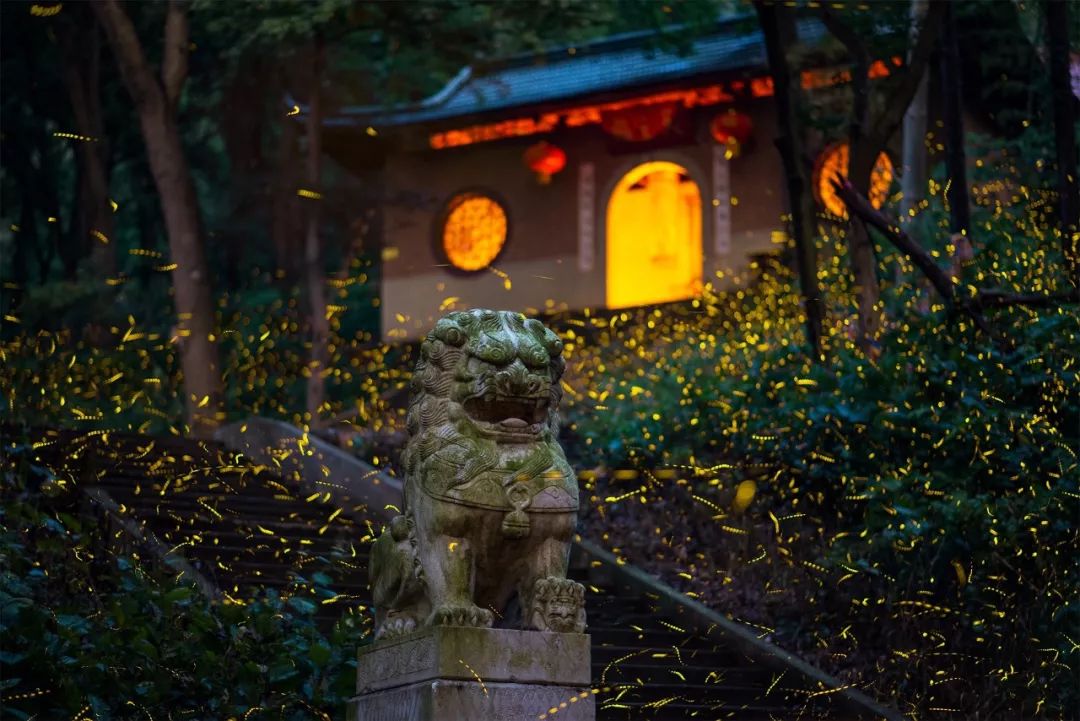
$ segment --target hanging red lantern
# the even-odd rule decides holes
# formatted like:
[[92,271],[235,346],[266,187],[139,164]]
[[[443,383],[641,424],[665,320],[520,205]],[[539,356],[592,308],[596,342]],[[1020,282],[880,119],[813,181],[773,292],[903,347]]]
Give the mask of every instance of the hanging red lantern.
[[710,132],[714,140],[718,143],[726,146],[731,151],[733,156],[739,156],[742,147],[750,138],[753,132],[753,124],[751,118],[746,114],[730,109],[725,112],[717,114],[710,123]]
[[601,124],[605,132],[621,140],[629,142],[646,142],[656,138],[669,130],[675,119],[678,108],[675,103],[662,103],[660,104],[640,105],[602,113]]
[[567,157],[565,152],[559,147],[545,141],[541,141],[533,145],[526,150],[523,157],[525,163],[537,176],[540,183],[545,184],[549,183],[552,176],[565,168]]

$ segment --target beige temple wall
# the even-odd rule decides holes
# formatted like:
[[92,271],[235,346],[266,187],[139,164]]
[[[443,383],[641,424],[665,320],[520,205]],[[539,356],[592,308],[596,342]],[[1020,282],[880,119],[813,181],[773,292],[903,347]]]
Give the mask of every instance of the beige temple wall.
[[[400,340],[422,337],[441,314],[453,308],[489,307],[533,313],[565,308],[603,307],[605,299],[605,230],[608,197],[621,176],[640,163],[662,159],[685,166],[701,190],[703,209],[702,235],[705,279],[716,281],[717,270],[727,278],[747,265],[749,255],[773,250],[772,232],[779,227],[784,199],[779,160],[772,144],[774,132],[768,105],[749,110],[756,130],[753,150],[728,162],[729,192],[718,198],[714,186],[714,145],[710,139],[697,145],[610,156],[606,136],[595,126],[562,133],[549,139],[567,152],[567,168],[543,186],[521,160],[524,152],[538,137],[476,144],[456,149],[398,154],[389,158],[384,175],[387,193],[417,193],[431,200],[420,208],[389,205],[384,210],[384,254],[381,295],[383,339]],[[488,191],[505,205],[510,222],[507,243],[490,270],[464,274],[447,267],[437,248],[437,227],[443,207],[453,195],[466,190]],[[579,181],[583,164],[592,165],[593,187],[591,243],[582,248],[579,235]],[[730,240],[726,253],[718,253],[713,198],[730,206]],[[716,110],[711,110],[698,120],[704,125]],[[592,263],[584,262],[581,253],[588,255],[591,247]]]

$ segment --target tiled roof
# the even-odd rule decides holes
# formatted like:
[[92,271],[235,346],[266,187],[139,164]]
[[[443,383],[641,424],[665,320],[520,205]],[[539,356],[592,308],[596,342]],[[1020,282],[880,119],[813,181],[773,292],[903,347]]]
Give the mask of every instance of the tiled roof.
[[[766,67],[764,40],[759,29],[747,30],[747,22],[726,23],[718,32],[698,38],[686,55],[647,49],[650,35],[641,33],[623,36],[515,62],[481,76],[475,76],[466,68],[439,92],[422,102],[396,108],[382,106],[346,107],[335,117],[327,119],[326,125],[372,124],[379,126],[416,124],[545,103],[557,102],[585,96],[656,85],[723,72]],[[799,39],[812,44],[823,36],[824,28],[815,18],[799,21]]]

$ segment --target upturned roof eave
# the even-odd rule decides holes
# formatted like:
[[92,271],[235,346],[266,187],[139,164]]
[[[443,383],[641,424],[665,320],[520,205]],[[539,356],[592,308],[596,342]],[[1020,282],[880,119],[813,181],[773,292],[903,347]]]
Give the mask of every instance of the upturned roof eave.
[[[365,119],[364,124],[388,129],[412,127],[449,127],[481,122],[491,122],[503,117],[512,117],[524,115],[537,115],[552,111],[563,110],[585,103],[598,105],[639,96],[648,95],[666,90],[678,90],[745,77],[762,70],[761,66],[754,64],[744,66],[658,79],[643,83],[631,82],[607,87],[602,90],[588,90],[548,97],[543,100],[526,104],[482,108],[472,112],[443,117],[421,118],[399,118],[395,116],[374,117]],[[341,126],[356,124],[346,123]]]
[[[392,105],[375,104],[344,106],[337,113],[338,118],[352,118],[370,123],[385,117],[405,116],[413,112],[425,110],[444,104],[467,85],[470,80],[476,77],[494,76],[504,72],[538,64],[565,62],[572,52],[580,58],[635,48],[643,48],[645,42],[662,36],[660,32],[653,30],[643,30],[622,33],[583,43],[559,46],[538,52],[525,52],[501,59],[463,68],[437,92],[420,101]],[[753,14],[741,13],[716,21],[714,32],[703,34],[697,40],[718,34],[752,18]],[[665,32],[671,33],[678,32],[681,27],[675,27]],[[300,106],[302,114],[306,112],[306,107]],[[665,50],[666,55],[673,54]]]
[[[570,49],[563,48],[536,55],[524,55],[480,68],[465,67],[438,92],[421,101],[394,106],[384,104],[343,107],[323,121],[324,127],[336,129],[373,126],[381,130],[396,127],[429,125],[444,122],[466,122],[469,118],[486,117],[545,106],[557,106],[585,97],[613,96],[640,91],[647,87],[674,87],[695,78],[733,76],[751,69],[764,67],[763,41],[759,30],[740,34],[736,25],[746,19],[740,16],[719,24],[725,31],[695,38],[695,50],[685,55],[641,47],[641,54],[650,60],[677,66],[652,76],[631,75],[622,82],[606,82],[584,87],[568,88],[564,94],[554,91],[540,98],[494,102],[485,108],[483,101],[472,103],[472,107],[446,110],[447,105],[469,91],[490,95],[502,77],[536,66],[550,67],[553,75],[571,73],[575,64],[599,61],[637,47],[656,34],[650,32],[626,34],[575,47],[573,55],[567,55]],[[710,43],[730,43],[752,60],[748,63],[732,63],[730,58],[722,58],[719,64],[704,71],[693,60],[699,45]],[[298,107],[300,116],[306,115],[306,108],[289,99],[290,107]],[[690,69],[689,73],[680,71],[678,65],[685,63]]]

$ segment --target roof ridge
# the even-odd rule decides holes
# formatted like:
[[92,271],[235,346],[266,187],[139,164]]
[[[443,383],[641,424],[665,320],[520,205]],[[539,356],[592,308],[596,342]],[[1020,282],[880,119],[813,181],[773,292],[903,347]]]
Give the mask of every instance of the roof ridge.
[[[658,38],[687,26],[674,24],[669,30],[657,29],[629,31],[577,44],[562,45],[538,52],[527,51],[514,55],[464,66],[442,87],[432,94],[420,100],[394,104],[373,104],[344,106],[336,113],[340,117],[372,117],[430,109],[445,103],[471,80],[481,80],[505,71],[542,65],[552,61],[572,61],[590,55],[639,48],[645,53],[650,50],[640,44],[643,39]],[[752,19],[753,15],[748,12],[717,19],[707,31],[697,33],[691,38],[691,42],[718,35],[739,23]],[[289,96],[286,100],[290,107],[297,106],[305,115],[307,108]],[[661,54],[676,55],[671,50],[657,49]]]
[[[594,92],[623,90],[630,87],[669,82],[695,76],[704,77],[751,67],[766,67],[763,40],[759,26],[740,27],[753,17],[742,13],[719,21],[709,30],[689,37],[689,52],[681,53],[670,47],[649,47],[644,41],[662,36],[653,30],[625,33],[580,45],[570,45],[540,53],[521,54],[501,61],[467,66],[437,92],[419,101],[396,104],[346,105],[324,120],[324,126],[376,125],[396,126],[441,120],[557,100],[564,100]],[[819,39],[823,31],[819,21],[811,16],[797,19],[800,36],[809,30],[808,37]],[[289,106],[298,105],[301,115],[306,115],[306,108],[289,98]]]
[[[472,65],[476,72],[499,71],[536,64],[538,60],[555,59],[553,60],[571,59],[582,53],[638,48],[641,40],[653,38],[661,38],[688,27],[682,23],[665,28],[627,31],[578,43],[565,44],[538,51],[528,51]],[[751,13],[740,13],[715,20],[707,29],[697,32],[692,36],[693,40],[717,34],[738,23],[752,19],[755,16]]]

